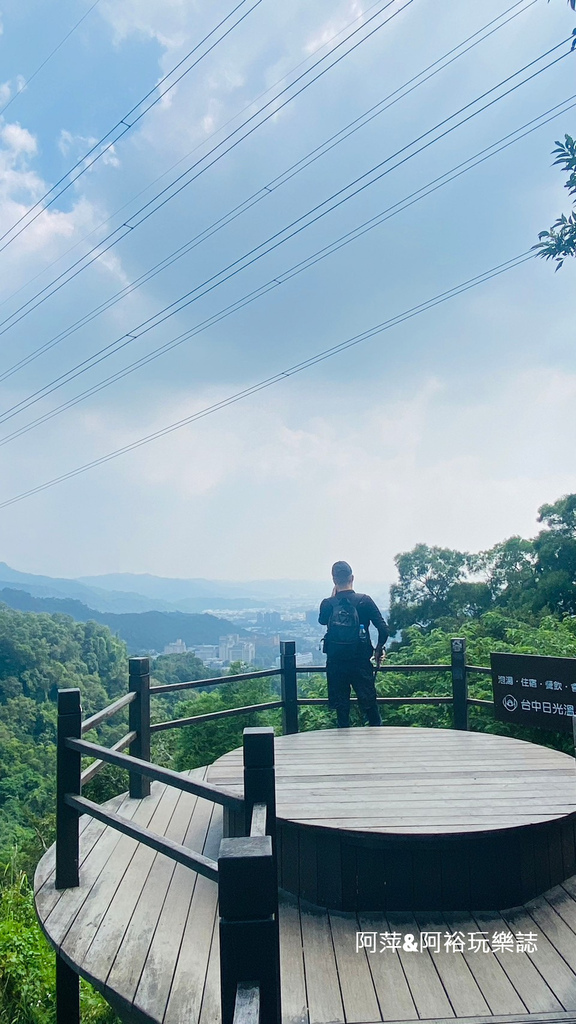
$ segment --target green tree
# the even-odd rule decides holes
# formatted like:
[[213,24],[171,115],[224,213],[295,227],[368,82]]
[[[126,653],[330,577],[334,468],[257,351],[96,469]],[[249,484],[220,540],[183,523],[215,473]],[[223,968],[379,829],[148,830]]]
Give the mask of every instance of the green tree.
[[523,609],[529,615],[530,601],[534,594],[536,583],[536,574],[535,569],[536,557],[533,541],[526,540],[518,536],[514,536],[477,555],[476,570],[482,573],[494,605],[512,610]]
[[[400,581],[391,587],[390,623],[391,631],[395,632],[416,623],[426,628],[440,616],[452,616],[453,608],[450,598],[458,604],[458,591],[454,592],[454,586],[466,583],[468,574],[474,563],[473,556],[455,550],[419,543],[410,551],[396,556],[395,561]],[[474,599],[472,592],[460,590],[460,603],[464,606]]]

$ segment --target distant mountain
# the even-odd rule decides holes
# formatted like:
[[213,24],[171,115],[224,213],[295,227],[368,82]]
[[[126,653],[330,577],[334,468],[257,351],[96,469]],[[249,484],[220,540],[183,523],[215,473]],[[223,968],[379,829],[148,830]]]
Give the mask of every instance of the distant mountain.
[[38,597],[66,598],[81,602],[96,610],[115,612],[139,612],[151,610],[173,610],[173,606],[159,599],[155,600],[137,593],[88,586],[76,580],[52,577],[20,572],[9,567],[6,563],[0,562],[0,588],[5,587],[12,589],[21,590]]
[[[234,609],[269,606],[279,609],[306,606],[315,607],[323,597],[328,596],[332,586],[328,572],[326,580],[320,581],[282,579],[237,581],[194,578],[187,579],[159,577],[149,574],[122,573],[78,578],[80,583],[112,592],[132,591],[156,600],[163,600],[180,609],[192,612],[208,608]],[[358,589],[369,593],[381,603],[387,604],[389,585],[385,582],[358,581]]]
[[217,644],[221,635],[234,634],[245,636],[250,635],[225,619],[206,614],[190,614],[179,612],[150,611],[138,613],[115,614],[101,612],[72,599],[47,598],[35,597],[20,589],[2,588],[0,592],[0,601],[15,610],[66,614],[78,621],[84,622],[94,620],[107,626],[125,642],[131,655],[145,654],[151,651],[162,651],[166,645],[181,638],[188,647],[203,644]]
[[[330,578],[319,582],[291,579],[232,581],[195,578],[188,579],[159,577],[149,574],[116,573],[82,577],[78,579],[55,578],[17,571],[0,561],[0,588],[24,591],[38,598],[71,599],[100,612],[121,613],[137,613],[155,610],[170,612],[177,611],[196,614],[209,610],[240,610],[248,608],[265,608],[281,611],[315,607],[331,590]],[[371,594],[383,608],[387,606],[388,584],[360,580],[357,589]]]
[[154,599],[161,599],[173,604],[191,600],[217,601],[226,600],[259,602],[279,599],[288,600],[315,600],[324,593],[327,584],[304,580],[249,580],[245,581],[169,578],[159,577],[148,574],[138,574],[124,573],[79,578],[79,582],[85,585],[111,591],[133,591]]

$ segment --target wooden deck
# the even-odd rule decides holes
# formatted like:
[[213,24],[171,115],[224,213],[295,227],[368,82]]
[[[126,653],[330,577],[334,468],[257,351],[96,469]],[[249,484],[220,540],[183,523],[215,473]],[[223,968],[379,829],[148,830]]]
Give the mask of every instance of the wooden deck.
[[[524,903],[576,873],[576,773],[572,756],[529,742],[496,735],[429,728],[392,727],[317,731],[276,737],[275,750],[280,883],[287,891],[327,908],[349,911],[493,908]],[[208,769],[208,781],[242,795],[242,749],[226,753]],[[225,830],[241,835],[242,819],[225,815]]]
[[[391,913],[356,914],[331,912],[285,894],[280,906],[283,1018],[286,1024],[373,1024],[380,1021],[446,1021],[458,1018],[469,1024],[484,1022],[562,1021],[576,1023],[576,875],[523,907],[496,913]],[[54,889],[54,848],[48,851],[38,866],[35,882],[37,912],[45,935],[71,965],[96,986],[129,1022],[163,1024],[220,1024],[217,910],[217,885],[96,821],[82,819],[80,887],[59,892]],[[121,796],[111,803],[123,816],[216,859],[222,830],[221,807],[153,782],[151,796],[140,801]],[[417,945],[421,931],[464,934],[466,948],[471,932],[537,933],[537,949],[533,952],[422,951],[356,951],[357,932],[384,934],[414,935]],[[205,778],[205,768],[191,774]]]
[[[495,831],[504,827],[529,825],[576,813],[576,773],[572,756],[533,743],[493,734],[454,731],[450,729],[397,727],[323,730],[275,737],[276,799],[278,816],[298,824],[373,834],[439,835]],[[224,755],[208,768],[208,782],[243,795],[242,747]]]

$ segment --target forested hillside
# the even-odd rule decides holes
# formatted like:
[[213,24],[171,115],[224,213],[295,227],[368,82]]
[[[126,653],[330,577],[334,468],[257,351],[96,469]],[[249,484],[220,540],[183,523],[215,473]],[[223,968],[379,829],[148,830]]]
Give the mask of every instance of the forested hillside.
[[235,626],[229,621],[206,613],[200,614],[193,613],[152,611],[120,613],[102,612],[89,607],[81,602],[70,598],[36,597],[22,590],[3,588],[0,592],[0,602],[16,610],[54,614],[67,615],[79,622],[94,621],[105,625],[125,642],[130,655],[146,654],[150,651],[158,651],[179,638],[188,646],[207,644],[217,644],[220,636],[230,633],[245,635],[245,631]]

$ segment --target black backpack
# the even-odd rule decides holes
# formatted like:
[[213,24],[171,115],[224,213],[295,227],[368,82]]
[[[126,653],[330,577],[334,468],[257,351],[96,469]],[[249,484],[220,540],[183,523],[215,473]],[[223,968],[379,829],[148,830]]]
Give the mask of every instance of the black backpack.
[[[353,660],[360,651],[360,622],[356,606],[357,602],[344,594],[340,594],[330,599],[332,606],[332,611],[327,628],[327,632],[324,638],[324,653],[330,657],[337,657],[342,660]],[[356,599],[362,596],[354,594]]]

